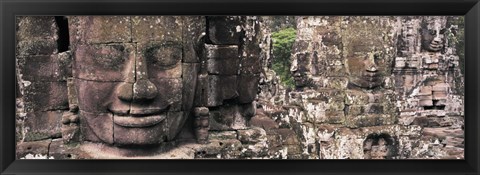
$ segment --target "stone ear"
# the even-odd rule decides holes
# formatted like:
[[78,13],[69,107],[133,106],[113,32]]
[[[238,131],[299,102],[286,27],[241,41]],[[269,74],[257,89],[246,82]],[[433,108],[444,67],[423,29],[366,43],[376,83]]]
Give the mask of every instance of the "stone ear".
[[204,50],[203,44],[204,46],[206,39],[206,35],[207,34],[203,33],[201,34],[195,39],[194,40],[194,46],[195,52],[200,59],[200,61],[203,54]]

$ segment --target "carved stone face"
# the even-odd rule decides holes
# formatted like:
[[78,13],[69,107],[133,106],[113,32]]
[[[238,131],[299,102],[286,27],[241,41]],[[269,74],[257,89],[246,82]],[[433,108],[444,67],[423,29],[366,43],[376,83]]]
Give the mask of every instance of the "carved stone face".
[[395,156],[396,149],[395,146],[395,141],[390,135],[386,134],[370,134],[364,142],[363,146],[365,159],[392,159],[393,156]]
[[386,65],[386,61],[384,60],[382,52],[378,51],[372,46],[367,46],[359,44],[353,44],[350,49],[353,53],[349,53],[347,58],[346,63],[348,67],[349,75],[349,83],[356,86],[363,88],[369,89],[380,86],[384,79],[385,69]]
[[296,88],[297,87],[303,87],[308,85],[309,80],[307,74],[309,71],[307,68],[308,63],[308,59],[309,53],[304,53],[300,54],[297,54],[293,59],[290,71],[292,73]]
[[446,30],[446,29],[441,27],[437,22],[434,22],[428,26],[425,22],[422,26],[421,33],[422,38],[421,39],[422,44],[422,48],[428,51],[433,52],[437,52],[441,51],[444,47],[444,42],[445,42],[444,38],[444,34]]
[[[117,145],[144,145],[157,144],[168,141],[173,140],[181,129],[192,107],[193,94],[193,87],[182,80],[187,77],[196,77],[196,73],[192,67],[193,63],[183,63],[184,56],[182,51],[185,47],[182,41],[182,24],[177,17],[169,17],[137,18],[131,17],[122,22],[128,23],[132,22],[132,37],[134,42],[126,40],[125,42],[99,43],[80,42],[75,48],[74,66],[73,67],[79,103],[80,114],[82,122],[82,131],[86,141],[101,142]],[[93,23],[108,23],[107,19],[79,19],[87,21],[80,28],[85,31],[94,30],[109,30],[109,28],[99,28]],[[146,28],[152,32],[141,31]],[[130,34],[130,29],[124,31]],[[156,24],[152,30],[152,24]],[[135,19],[139,19],[136,23]]]

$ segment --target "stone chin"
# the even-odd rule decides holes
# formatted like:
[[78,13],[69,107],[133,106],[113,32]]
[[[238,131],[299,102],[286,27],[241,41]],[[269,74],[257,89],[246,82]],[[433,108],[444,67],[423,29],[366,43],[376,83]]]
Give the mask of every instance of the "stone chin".
[[351,84],[361,88],[370,89],[377,87],[381,85],[383,81],[383,78],[376,78],[358,77],[350,77],[349,80],[349,84]]
[[434,52],[438,52],[442,50],[443,49],[443,45],[428,44],[428,45],[423,48],[426,49],[428,51]]
[[173,140],[180,131],[184,123],[187,116],[183,116],[183,112],[167,112],[163,115],[157,115],[145,117],[119,116],[115,116],[111,113],[91,113],[83,111],[81,113],[82,121],[85,121],[86,126],[82,128],[85,135],[85,140],[93,142],[102,142],[110,145],[121,146],[133,146],[156,145]]

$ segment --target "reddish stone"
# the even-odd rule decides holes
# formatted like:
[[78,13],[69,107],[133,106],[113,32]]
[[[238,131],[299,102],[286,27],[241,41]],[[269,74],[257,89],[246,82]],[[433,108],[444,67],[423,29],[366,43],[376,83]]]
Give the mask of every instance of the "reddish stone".
[[27,113],[26,120],[25,118],[24,124],[28,129],[25,135],[25,141],[31,141],[42,140],[48,138],[52,138],[61,137],[61,129],[62,125],[61,123],[63,112],[59,111],[39,111],[37,112],[33,112]]
[[69,28],[70,40],[74,46],[78,44],[84,44],[122,42],[130,42],[132,38],[131,29],[132,26],[131,17],[127,16],[74,16],[69,18]]
[[68,98],[67,87],[66,82],[30,82],[31,84],[25,87],[24,95],[25,109],[28,112],[38,111],[57,110],[68,109]]
[[73,65],[73,77],[79,78],[87,80],[102,81],[133,81],[133,75],[132,73],[134,64],[135,48],[133,44],[98,44],[94,45],[78,45],[75,53]]
[[115,87],[121,83],[119,82],[104,82],[90,81],[79,79],[75,79],[75,84],[77,88],[78,100],[79,109],[86,112],[95,113],[99,112],[100,113],[105,113],[109,112],[109,106],[113,101],[120,100],[112,95],[115,91]]
[[267,131],[273,129],[278,129],[279,127],[279,125],[272,119],[264,115],[255,115],[255,116],[251,118],[249,122],[250,126],[254,126],[262,128],[266,130]]
[[172,41],[182,43],[182,31],[184,30],[184,26],[183,18],[180,16],[131,16],[132,28],[132,41],[135,42],[153,41],[162,42],[168,42]]
[[136,43],[137,51],[135,56],[136,60],[136,73],[137,80],[139,77],[146,78],[181,78],[182,74],[182,54],[183,46],[181,42],[174,42],[164,43],[157,41],[151,41],[147,42]]
[[67,77],[71,77],[71,63],[69,59],[66,60],[56,54],[55,55],[43,56],[32,56],[18,57],[16,58],[24,64],[19,64],[20,71],[22,75],[22,79],[28,81],[43,81],[43,82],[47,81],[51,82],[52,81],[66,81]]
[[16,149],[16,158],[19,159],[23,159],[27,158],[27,155],[32,156],[41,156],[47,158],[47,157],[49,150],[49,146],[51,142],[51,140],[49,139],[47,140],[38,141],[32,142],[23,142],[19,144],[17,144]]
[[92,113],[80,110],[80,120],[82,121],[80,126],[82,135],[86,141],[97,142],[102,142],[110,144],[113,144],[114,129],[113,116],[111,113]]

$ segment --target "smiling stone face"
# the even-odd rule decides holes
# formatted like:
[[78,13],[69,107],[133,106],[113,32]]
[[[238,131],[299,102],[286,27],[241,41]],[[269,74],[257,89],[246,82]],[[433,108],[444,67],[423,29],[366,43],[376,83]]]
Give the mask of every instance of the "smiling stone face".
[[181,29],[184,28],[183,17],[78,17],[72,18],[71,33],[84,37],[76,38],[72,37],[75,42],[73,69],[76,87],[78,93],[80,114],[82,121],[82,130],[86,140],[94,142],[102,142],[117,145],[144,145],[157,144],[173,140],[179,132],[192,108],[193,94],[194,88],[184,88],[195,86],[195,81],[183,81],[188,77],[196,77],[196,63],[186,63],[185,60],[195,60],[195,54],[184,55],[183,51],[194,47],[186,47],[187,43],[195,43],[183,41],[183,34]]
[[346,65],[348,66],[349,78],[349,84],[357,86],[363,88],[369,89],[374,88],[379,86],[383,83],[386,72],[387,63],[384,57],[384,54],[382,46],[371,42],[365,42],[366,39],[356,38],[347,46],[349,51],[346,57]]
[[438,52],[444,49],[445,39],[445,33],[446,29],[444,25],[445,25],[445,19],[441,18],[435,19],[429,19],[427,18],[422,21],[420,32],[421,32],[421,38],[422,48],[427,51],[434,52]]

